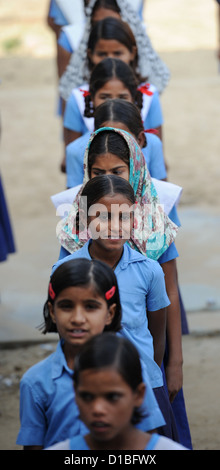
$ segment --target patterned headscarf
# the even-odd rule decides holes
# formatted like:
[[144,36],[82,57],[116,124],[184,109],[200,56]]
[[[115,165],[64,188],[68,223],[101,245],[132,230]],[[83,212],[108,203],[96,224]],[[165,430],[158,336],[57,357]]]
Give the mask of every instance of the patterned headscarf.
[[88,159],[89,149],[92,141],[100,132],[107,131],[115,132],[121,135],[126,142],[129,150],[130,158],[130,167],[129,182],[133,188],[135,195],[135,206],[134,217],[135,225],[133,235],[127,243],[133,248],[150,258],[157,260],[167,249],[174,240],[177,234],[178,228],[169,218],[165,213],[159,199],[147,167],[144,156],[139,146],[134,138],[127,132],[119,129],[108,127],[97,129],[90,137],[84,156],[84,177],[83,184],[73,203],[72,209],[66,218],[61,220],[57,227],[57,236],[60,243],[65,249],[72,253],[82,247],[89,238],[87,227],[79,239],[75,229],[76,225],[76,217],[79,211],[81,194],[85,185],[89,180]]
[[[116,0],[121,13],[121,19],[129,25],[134,35],[136,41],[138,54],[138,67],[137,71],[140,76],[146,78],[148,82],[155,86],[160,94],[166,86],[170,77],[170,73],[167,67],[153,48],[153,47],[143,24],[138,15],[127,2],[126,0]],[[76,88],[89,81],[90,75],[87,64],[87,53],[88,41],[91,29],[91,14],[96,1],[97,0],[90,0],[89,5],[86,10],[86,14],[88,18],[82,38],[77,50],[72,55],[65,71],[60,80],[59,87],[59,91],[62,98],[67,101],[71,93],[72,89]]]

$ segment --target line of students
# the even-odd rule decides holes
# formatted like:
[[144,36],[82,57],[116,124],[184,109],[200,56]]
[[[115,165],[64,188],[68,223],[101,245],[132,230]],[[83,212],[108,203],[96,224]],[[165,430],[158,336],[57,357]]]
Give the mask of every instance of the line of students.
[[[176,264],[178,254],[174,243],[178,230],[179,221],[175,207],[169,218],[161,205],[151,176],[160,179],[166,179],[160,128],[163,121],[150,120],[150,109],[154,118],[154,106],[161,111],[158,92],[153,86],[143,83],[137,73],[136,65],[141,63],[135,36],[119,19],[109,18],[96,22],[91,31],[91,16],[89,20],[89,43],[78,48],[83,67],[87,58],[81,54],[83,48],[91,62],[91,75],[87,83],[83,83],[73,91],[65,108],[64,125],[70,108],[75,116],[70,122],[76,122],[69,129],[67,155],[71,146],[71,156],[67,158],[67,178],[72,176],[69,162],[78,159],[78,173],[80,187],[68,216],[57,225],[57,236],[61,246],[59,259],[53,267],[44,311],[45,333],[57,331],[60,339],[55,353],[26,372],[21,382],[20,428],[17,443],[29,449],[40,449],[117,450],[175,449],[192,448],[182,389],[181,316]],[[158,127],[159,137],[145,132],[141,117],[145,108],[148,127]],[[65,100],[69,90],[67,73],[60,89]],[[158,168],[152,176],[148,169],[156,168],[153,148],[158,158]],[[106,4],[118,4],[121,13],[126,0],[110,2]],[[102,9],[106,6],[103,0],[96,4]],[[145,156],[141,149],[146,144],[147,151]],[[110,31],[108,39],[104,37],[105,31]],[[128,45],[128,38],[132,38],[132,46]],[[110,50],[115,55],[107,59]],[[121,54],[120,59],[115,58],[117,51]],[[116,26],[120,24],[120,37]],[[70,64],[70,70],[74,65],[74,59]],[[125,359],[129,377],[124,366]]]
[[[60,53],[58,48],[58,70],[66,68],[60,79],[59,88],[60,95],[59,114],[64,115],[63,123],[64,137],[64,141],[65,145],[85,132],[83,127],[79,127],[80,121],[78,122],[79,114],[83,115],[83,109],[78,109],[78,103],[76,98],[82,85],[87,86],[92,69],[95,65],[106,57],[115,57],[119,58],[132,66],[134,72],[142,88],[147,79],[150,84],[150,88],[153,93],[153,105],[160,108],[158,92],[162,92],[169,79],[169,71],[152,47],[151,43],[142,23],[126,0],[90,0],[87,12],[88,18],[82,36],[81,40],[71,58],[67,67],[59,64]],[[162,122],[161,112],[159,109],[160,114],[158,124],[150,127],[158,127],[161,138],[162,134],[161,126]],[[65,163],[61,162],[61,170],[65,172]],[[75,31],[74,38],[78,35]]]
[[[96,131],[91,137],[85,153],[84,164],[84,173],[83,188],[90,178],[94,177],[98,174],[116,174],[128,180],[135,191],[136,201],[140,207],[148,204],[155,208],[154,203],[159,202],[156,198],[156,193],[141,150],[132,136],[121,130],[103,128]],[[158,260],[164,271],[167,291],[171,302],[167,314],[167,344],[169,348],[169,356],[167,374],[168,391],[172,399],[181,388],[182,380],[181,324],[181,320],[176,269],[176,259],[178,255],[176,248],[173,242],[176,234],[176,228],[169,221],[165,235],[160,233],[160,216],[156,210],[152,215],[152,237],[145,231],[146,225],[146,218],[142,219],[143,229],[139,226],[140,232],[143,236],[143,240],[132,240],[132,247],[151,258]],[[78,210],[82,188],[75,199],[73,209],[65,221],[59,224],[57,236],[61,244],[60,259],[83,246],[85,241],[76,240],[75,234],[73,230],[75,218]],[[180,403],[181,413],[177,413],[180,421],[180,428],[184,435],[188,433],[187,421],[185,417],[185,405]],[[182,430],[182,421],[185,425]],[[162,223],[162,227],[167,226]]]

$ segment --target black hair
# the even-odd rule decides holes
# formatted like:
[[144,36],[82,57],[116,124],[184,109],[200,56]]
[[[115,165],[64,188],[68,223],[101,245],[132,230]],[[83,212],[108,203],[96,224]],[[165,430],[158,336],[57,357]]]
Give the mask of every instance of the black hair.
[[103,8],[114,11],[120,14],[121,12],[121,11],[118,5],[116,0],[97,0],[94,5],[91,16],[93,16],[96,11],[100,8]]
[[[89,286],[92,282],[92,284],[99,295],[105,299],[109,308],[112,304],[116,303],[116,311],[111,324],[105,327],[104,331],[111,331],[118,332],[121,328],[121,306],[117,280],[114,271],[104,262],[97,260],[90,260],[83,258],[78,258],[65,261],[60,265],[59,265],[51,276],[48,292],[48,297],[43,309],[44,323],[44,328],[43,333],[52,332],[57,332],[56,324],[52,320],[49,311],[48,301],[53,305],[60,292],[68,287],[81,286]],[[108,301],[105,297],[105,293],[113,287],[115,285],[115,293]]]
[[[91,30],[88,41],[88,49],[93,53],[96,45],[99,39],[112,40],[116,40],[122,44],[131,52],[133,51],[133,47],[137,47],[135,38],[133,33],[131,29],[128,24],[120,19],[115,18],[111,17],[106,18],[95,23],[95,24]],[[137,56],[130,64],[133,69],[136,70],[137,64]],[[88,56],[88,65],[91,72],[94,66]]]
[[116,78],[123,83],[128,90],[129,90],[134,103],[137,105],[140,110],[142,109],[143,99],[143,95],[138,89],[138,81],[136,76],[132,68],[127,64],[120,59],[106,58],[96,65],[93,70],[91,74],[90,79],[89,89],[90,93],[85,98],[85,108],[84,115],[87,117],[92,117],[94,114],[92,100],[97,92],[99,90],[109,81],[114,78]]
[[134,191],[130,183],[123,178],[119,177],[115,175],[100,175],[102,176],[97,176],[89,180],[86,184],[82,191],[81,196],[86,196],[87,204],[87,212],[92,205],[97,203],[102,197],[109,195],[119,194],[123,194],[125,198],[129,200],[131,204],[135,204],[135,198]]
[[[130,131],[137,139],[141,131],[144,131],[143,123],[140,111],[135,104],[121,99],[111,99],[104,102],[96,108],[95,113],[95,130],[104,126],[102,124],[108,121],[119,122],[125,124]],[[147,143],[145,137],[145,147]]]
[[91,178],[91,169],[96,159],[97,155],[109,153],[116,155],[130,167],[130,152],[127,143],[123,137],[117,132],[109,130],[103,131],[96,134],[91,143],[88,154],[88,168],[89,178]]
[[[94,5],[92,11],[91,18],[97,10],[102,7],[116,12],[120,14],[121,11],[118,5],[116,0],[97,0]],[[89,4],[89,0],[84,0],[84,7],[86,8]]]
[[[130,386],[133,391],[136,391],[137,387],[143,382],[142,371],[140,359],[137,349],[132,343],[125,338],[109,333],[108,334],[95,336],[88,341],[83,347],[81,351],[77,356],[74,363],[74,373],[73,378],[76,389],[79,381],[80,372],[90,369],[98,369],[110,367],[114,367],[126,383]],[[140,408],[134,410],[132,420],[132,424],[136,424],[140,422],[144,415]]]

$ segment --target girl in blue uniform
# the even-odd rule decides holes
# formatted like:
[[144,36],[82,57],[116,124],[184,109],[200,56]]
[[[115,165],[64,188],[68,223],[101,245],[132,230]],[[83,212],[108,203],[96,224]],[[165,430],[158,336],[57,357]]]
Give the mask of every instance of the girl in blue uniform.
[[[16,444],[23,445],[25,449],[42,449],[71,436],[82,434],[87,430],[81,421],[76,403],[72,381],[75,357],[85,343],[93,336],[108,331],[117,332],[121,330],[121,307],[117,281],[113,271],[106,265],[99,261],[91,261],[84,259],[77,259],[68,262],[59,267],[51,278],[48,290],[48,297],[44,307],[44,326],[43,333],[58,332],[60,339],[55,352],[42,361],[30,368],[23,376],[20,386],[20,414],[21,426]],[[145,431],[160,426],[164,421],[151,388],[146,370],[143,365],[143,372],[148,390],[145,399],[146,411],[150,403],[148,417],[142,421],[140,426]]]
[[[164,353],[166,322],[166,308],[170,303],[166,293],[163,270],[157,262],[145,256],[131,247],[139,245],[146,248],[146,237],[148,246],[152,249],[161,249],[161,243],[159,230],[157,239],[155,243],[155,232],[146,226],[151,215],[140,214],[141,206],[135,214],[136,236],[132,229],[133,221],[133,206],[135,202],[134,190],[125,178],[113,175],[107,176],[98,176],[89,180],[82,190],[79,205],[75,203],[76,212],[72,212],[71,217],[65,225],[64,232],[72,233],[72,242],[77,250],[70,255],[58,261],[52,269],[55,269],[66,260],[81,257],[99,259],[110,265],[115,271],[118,282],[123,314],[122,316],[123,334],[136,345],[147,368],[151,383],[167,424],[163,432],[170,437],[177,437],[175,425],[168,397],[164,391],[162,374],[160,369]],[[157,224],[161,215],[153,203],[151,208],[154,218],[157,212]],[[126,166],[121,162],[120,167],[116,168],[118,173],[127,172]],[[171,236],[170,229],[165,222],[167,239]],[[118,213],[118,207],[127,206]],[[86,224],[86,216],[88,221],[89,229]],[[86,208],[82,206],[85,202],[87,204]],[[100,212],[97,218],[96,211]],[[136,221],[141,217],[142,221]],[[165,235],[161,233],[162,239]]]
[[75,436],[48,449],[47,450],[120,450],[187,450],[187,449],[168,438],[163,437],[156,433],[151,434],[142,432],[134,426],[141,418],[143,412],[142,408],[145,386],[142,376],[141,365],[138,353],[135,347],[127,340],[108,333],[104,337],[100,335],[93,338],[88,342],[77,357],[75,362],[74,381],[77,402],[81,417],[90,432],[84,436]]

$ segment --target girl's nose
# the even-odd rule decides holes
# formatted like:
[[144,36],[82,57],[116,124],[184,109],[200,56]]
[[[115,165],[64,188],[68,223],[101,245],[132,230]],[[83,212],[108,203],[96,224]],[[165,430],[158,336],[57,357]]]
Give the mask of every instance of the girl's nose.
[[94,417],[100,417],[105,415],[105,411],[106,407],[105,404],[105,400],[100,397],[93,401],[92,406],[92,413]]
[[119,230],[120,226],[119,224],[119,220],[118,216],[112,216],[110,220],[109,221],[109,226],[111,234],[115,236],[119,236]]
[[81,307],[76,307],[72,313],[71,317],[71,321],[72,323],[83,324],[85,322],[85,318],[84,311]]
[[107,53],[107,58],[115,59],[114,58],[114,54],[110,52]]

